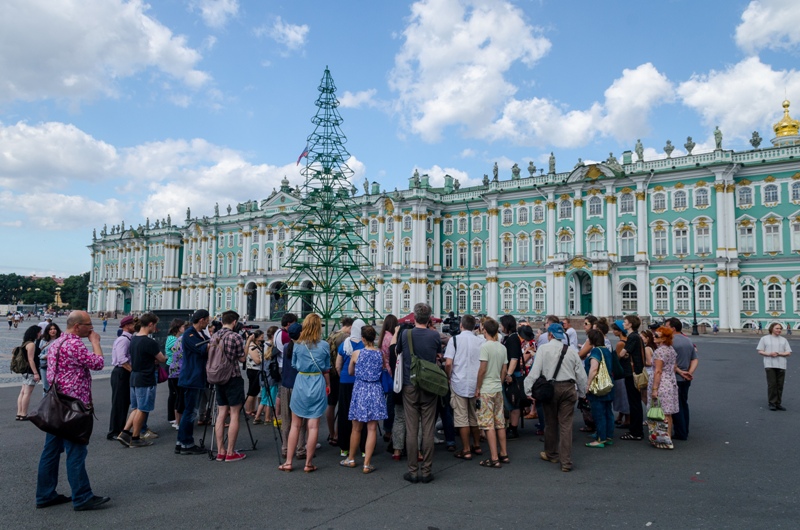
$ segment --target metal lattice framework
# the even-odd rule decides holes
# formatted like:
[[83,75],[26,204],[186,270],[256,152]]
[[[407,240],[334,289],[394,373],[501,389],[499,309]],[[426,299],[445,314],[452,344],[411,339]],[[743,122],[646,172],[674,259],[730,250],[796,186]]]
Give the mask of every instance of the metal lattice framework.
[[356,192],[349,180],[354,173],[347,165],[350,156],[344,145],[347,140],[340,128],[342,119],[337,110],[336,88],[327,66],[319,87],[320,95],[315,104],[319,108],[312,121],[315,126],[314,132],[307,138],[307,155],[305,165],[301,172],[305,178],[297,211],[299,215],[295,225],[296,235],[288,244],[289,254],[284,267],[292,271],[286,283],[286,290],[290,307],[300,308],[302,313],[315,312],[320,315],[327,330],[330,323],[342,315],[347,304],[353,302],[354,309],[348,312],[365,318],[370,314],[375,315],[374,301],[375,284],[364,272],[373,268],[365,252],[366,242],[361,235],[362,225],[357,207],[352,197]]

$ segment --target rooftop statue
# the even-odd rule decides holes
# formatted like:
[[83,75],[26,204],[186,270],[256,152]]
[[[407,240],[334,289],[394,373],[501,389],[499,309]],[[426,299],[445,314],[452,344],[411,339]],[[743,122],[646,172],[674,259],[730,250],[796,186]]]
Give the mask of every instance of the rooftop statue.
[[497,162],[495,162],[493,168],[493,180],[496,181],[498,180],[498,172],[499,174],[498,166]]
[[520,176],[520,169],[517,163],[515,163],[512,167],[512,179],[515,180],[519,180]]
[[637,157],[637,161],[643,161],[643,155],[644,149],[640,139],[637,139],[637,141],[635,145],[635,150]]
[[579,158],[577,163],[575,164],[574,169],[576,169],[584,165],[584,163],[582,160],[582,158]]
[[755,150],[759,149],[759,147],[762,141],[762,139],[757,131],[754,131],[750,140],[750,144],[752,145]]
[[484,186],[488,186],[489,184],[489,178],[487,174],[484,174],[483,178],[483,182],[482,180]]
[[168,214],[166,220],[166,224],[171,227],[171,216],[172,215]]
[[156,229],[160,228],[160,222],[157,218],[154,224],[154,228]]
[[215,213],[215,217],[219,217],[219,204],[217,203],[215,203],[214,212]]
[[101,232],[101,235],[106,235],[107,233],[107,224],[104,223],[103,228]]
[[687,141],[684,145],[687,151],[688,155],[692,155],[692,151],[696,145],[695,141],[694,143],[691,136],[687,136]]
[[369,195],[369,182],[368,178],[365,178],[365,180],[363,184],[364,190],[365,195]]
[[187,207],[186,214],[186,219],[188,222],[191,218],[191,212],[189,207]]
[[149,229],[150,227],[149,217],[146,217],[146,219],[145,228]]
[[715,143],[715,149],[719,150],[722,149],[722,143],[723,135],[719,128],[719,126],[716,126],[714,133]]
[[671,158],[671,155],[674,150],[675,149],[670,140],[667,140],[665,145],[664,150],[667,155],[667,158]]
[[227,207],[227,211],[228,215],[230,215],[232,210],[232,208],[230,204]]
[[549,159],[549,174],[554,174],[556,173],[555,164],[555,158],[553,152],[551,152]]
[[458,191],[460,188],[460,183],[458,179],[455,179],[454,182],[453,186],[455,191]]
[[93,240],[96,240],[96,229],[93,229]]
[[527,169],[531,178],[535,175],[536,169],[535,165],[534,165],[533,161],[530,161]]

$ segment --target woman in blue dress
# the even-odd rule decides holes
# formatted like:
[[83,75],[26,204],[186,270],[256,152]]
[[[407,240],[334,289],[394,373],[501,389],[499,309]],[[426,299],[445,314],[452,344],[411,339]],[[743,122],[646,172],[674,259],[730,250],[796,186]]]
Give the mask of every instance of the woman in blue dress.
[[343,467],[357,467],[354,457],[357,453],[364,424],[367,424],[367,435],[363,468],[363,473],[368,474],[376,469],[371,464],[371,460],[376,444],[378,422],[387,418],[386,403],[381,383],[381,373],[383,369],[383,354],[374,345],[377,333],[373,326],[364,326],[361,331],[364,348],[353,352],[348,368],[348,372],[355,377],[348,419],[352,421],[352,431],[350,439],[350,457],[340,462]]
[[313,313],[305,318],[300,335],[294,345],[291,365],[298,372],[290,402],[292,417],[291,429],[289,434],[286,461],[278,468],[283,471],[292,471],[292,461],[298,442],[302,419],[307,419],[307,434],[306,457],[304,472],[308,473],[318,470],[313,463],[318,437],[320,419],[327,409],[327,396],[329,389],[330,356],[328,343],[321,338],[321,320],[319,314]]

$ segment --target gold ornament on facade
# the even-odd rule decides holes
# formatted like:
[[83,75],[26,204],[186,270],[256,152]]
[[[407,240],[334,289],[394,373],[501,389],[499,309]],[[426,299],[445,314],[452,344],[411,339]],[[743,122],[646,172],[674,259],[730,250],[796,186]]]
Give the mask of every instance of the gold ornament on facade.
[[518,204],[518,205],[523,206],[526,204],[524,200],[520,200]]
[[735,185],[733,184],[728,184],[726,187],[726,192],[729,193],[733,193],[735,190]]
[[653,190],[656,192],[664,191],[664,187],[662,185],[658,185],[653,188]]
[[717,276],[720,277],[727,277],[728,275],[728,271],[724,269],[717,269],[716,272]]
[[674,185],[675,190],[676,189],[682,189],[686,186],[681,182],[679,182]]
[[763,180],[768,183],[775,182],[776,178],[774,176],[770,175]]
[[585,202],[581,199],[575,199],[574,202],[574,206],[577,207],[582,207],[584,203]]
[[554,273],[554,277],[558,278],[560,277],[564,277],[566,276],[566,272],[564,271],[555,271]]
[[585,174],[585,179],[595,180],[602,176],[603,172],[598,168],[596,164],[591,164],[588,168]]
[[637,191],[635,194],[636,199],[640,201],[641,201],[645,200],[646,196],[646,192],[644,191]]
[[721,182],[719,182],[714,184],[714,188],[716,192],[721,193],[725,191],[725,184]]
[[555,210],[556,208],[556,203],[551,201],[548,201],[547,204],[547,208],[550,210]]
[[612,195],[609,195],[605,197],[606,202],[610,204],[616,204],[617,200],[617,198],[616,197]]
[[506,202],[507,203],[503,203],[503,207],[505,208],[509,208],[511,205],[510,203]]
[[497,283],[498,280],[497,277],[488,277],[486,281],[488,282],[486,283]]
[[747,179],[743,179],[736,183],[736,184],[740,186],[749,186],[751,183],[752,182]]
[[576,256],[570,263],[570,265],[574,268],[587,268],[587,262],[582,257]]
[[698,188],[707,186],[707,182],[703,180],[701,180],[695,183],[695,187]]
[[779,220],[777,218],[773,217],[770,217],[764,221],[765,224],[770,225],[779,224]]
[[570,195],[566,194],[561,194],[559,198],[561,200],[568,200],[570,199]]
[[790,102],[788,100],[784,100],[782,104],[784,111],[783,119],[773,125],[773,129],[777,137],[796,136],[800,133],[800,121],[792,119],[789,113]]
[[491,208],[487,210],[487,213],[490,215],[498,215],[499,211],[499,209],[495,208]]
[[629,187],[625,187],[621,189],[619,193],[623,193],[622,194],[626,193],[630,193],[634,190],[633,189]]

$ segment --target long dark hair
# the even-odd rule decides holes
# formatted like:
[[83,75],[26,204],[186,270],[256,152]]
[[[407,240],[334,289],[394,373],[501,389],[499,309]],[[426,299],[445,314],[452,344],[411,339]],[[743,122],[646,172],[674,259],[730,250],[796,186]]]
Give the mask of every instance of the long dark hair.
[[168,335],[173,336],[177,336],[179,332],[181,327],[183,327],[187,322],[182,319],[177,318],[172,320],[169,331]]
[[50,338],[49,334],[51,329],[56,329],[56,335],[54,340],[61,336],[62,332],[59,326],[55,323],[51,323],[46,326],[42,337],[46,342],[50,342]]
[[499,320],[499,322],[503,328],[506,335],[511,335],[517,331],[517,322],[514,316],[510,315],[503,315]]
[[23,338],[23,342],[35,342],[41,332],[41,328],[37,325],[31,325],[25,332]]
[[379,338],[375,346],[380,349],[383,342],[384,337],[387,332],[393,335],[397,327],[398,322],[398,318],[393,314],[389,314],[384,319]]

